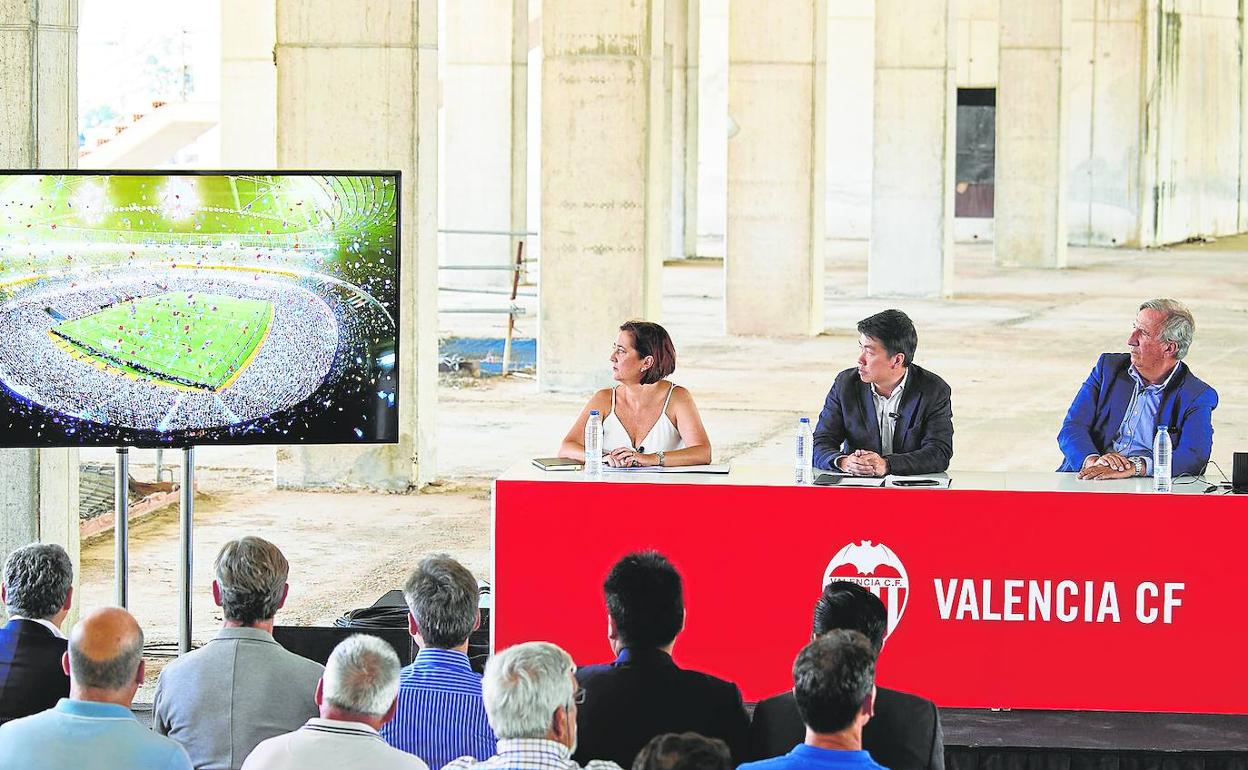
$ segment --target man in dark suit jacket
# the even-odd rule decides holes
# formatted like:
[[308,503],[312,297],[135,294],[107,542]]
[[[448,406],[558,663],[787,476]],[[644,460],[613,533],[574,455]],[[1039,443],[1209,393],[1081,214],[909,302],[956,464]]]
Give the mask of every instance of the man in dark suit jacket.
[[886,310],[858,322],[860,354],[856,367],[839,372],[827,396],[814,433],[814,467],[865,476],[910,475],[943,472],[948,468],[952,452],[953,427],[949,386],[938,376],[912,363],[917,345],[917,333],[911,320],[900,310]]
[[[864,728],[862,735],[863,747],[877,763],[892,770],[944,770],[943,734],[938,711],[933,703],[917,696],[876,686],[875,714]],[[882,647],[887,626],[887,610],[876,596],[857,584],[845,581],[834,581],[827,586],[816,604],[812,638],[818,638],[834,630],[851,630],[863,633],[878,652]],[[805,738],[805,726],[799,713],[793,691],[789,691],[759,702],[754,712],[750,733],[749,758],[753,761],[784,755]]]
[[608,614],[608,639],[617,657],[614,663],[582,667],[575,676],[585,693],[585,702],[579,706],[577,722],[578,746],[574,759],[582,765],[593,759],[611,760],[625,768],[631,767],[638,752],[657,734],[693,732],[727,742],[735,764],[744,761],[749,724],[737,685],[703,673],[680,668],[672,659],[672,647],[684,624],[683,590],[680,576],[668,559],[653,551],[627,555],[614,566],[604,584]]
[[69,696],[69,677],[61,665],[69,644],[59,629],[70,609],[72,590],[72,564],[67,553],[59,545],[31,544],[13,551],[5,562],[3,580],[0,584],[0,599],[5,605],[9,620],[0,630],[0,723],[35,714],[55,706],[59,699]]

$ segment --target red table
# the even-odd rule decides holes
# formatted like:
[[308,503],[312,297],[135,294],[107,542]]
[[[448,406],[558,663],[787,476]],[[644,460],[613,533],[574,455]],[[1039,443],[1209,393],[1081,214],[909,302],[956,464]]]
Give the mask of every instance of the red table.
[[957,474],[950,490],[792,487],[787,468],[735,468],[729,476],[634,474],[593,484],[572,473],[544,473],[524,463],[495,481],[494,530],[494,649],[537,638],[556,642],[581,665],[610,660],[601,583],[615,560],[636,549],[658,549],[671,559],[684,577],[687,626],[674,648],[677,663],[738,682],[749,702],[789,689],[792,658],[809,637],[812,607],[828,575],[860,581],[882,595],[895,623],[877,669],[879,683],[932,698],[940,706],[1248,713],[1248,579],[1248,498],[1204,494],[1143,495],[1147,481],[1079,482],[1068,474]]

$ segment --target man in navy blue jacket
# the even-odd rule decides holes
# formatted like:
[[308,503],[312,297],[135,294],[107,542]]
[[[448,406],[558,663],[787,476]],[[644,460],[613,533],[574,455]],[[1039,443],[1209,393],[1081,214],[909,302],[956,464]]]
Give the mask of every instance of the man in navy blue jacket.
[[901,311],[889,309],[858,322],[860,355],[856,366],[839,372],[826,398],[814,435],[813,465],[817,468],[835,470],[860,476],[909,475],[943,472],[948,468],[953,450],[953,431],[950,388],[939,376],[913,364],[918,335],[909,317]]
[[1197,378],[1183,362],[1194,335],[1194,319],[1188,307],[1172,299],[1155,299],[1142,303],[1127,342],[1130,353],[1104,353],[1076,395],[1058,435],[1058,442],[1065,459],[1058,471],[1077,472],[1080,479],[1109,479],[1152,475],[1152,444],[1158,426],[1165,426],[1172,440],[1172,475],[1198,475],[1203,473],[1211,454],[1212,434],[1211,414],[1218,402],[1216,390]]

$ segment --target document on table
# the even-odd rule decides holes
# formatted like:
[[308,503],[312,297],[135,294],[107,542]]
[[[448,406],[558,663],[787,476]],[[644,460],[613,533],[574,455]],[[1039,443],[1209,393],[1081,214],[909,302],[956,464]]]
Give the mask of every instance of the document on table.
[[842,476],[839,481],[835,486],[842,487],[884,487],[886,478],[872,477]]
[[657,473],[694,473],[717,474],[728,474],[731,468],[730,464],[714,464],[683,466],[676,466],[624,467],[611,467],[605,464],[603,466],[603,472],[615,472],[636,473],[642,472]]

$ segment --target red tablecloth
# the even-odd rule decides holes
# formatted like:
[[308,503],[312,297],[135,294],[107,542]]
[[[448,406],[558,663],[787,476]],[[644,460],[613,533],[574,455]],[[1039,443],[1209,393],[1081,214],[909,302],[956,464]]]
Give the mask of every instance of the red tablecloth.
[[636,549],[657,549],[672,559],[684,578],[687,623],[674,648],[677,663],[738,682],[748,701],[789,689],[792,658],[809,637],[812,608],[828,575],[861,581],[882,595],[896,623],[879,660],[878,682],[929,697],[942,706],[1248,713],[1248,578],[1248,498],[1219,496],[901,489],[851,489],[680,483],[669,477],[658,483],[579,483],[573,480],[498,480],[495,493],[493,630],[496,650],[526,640],[546,639],[563,646],[580,665],[611,660],[601,582],[616,559]]

